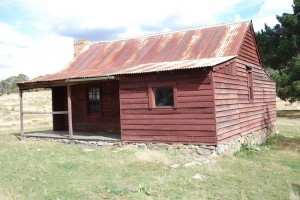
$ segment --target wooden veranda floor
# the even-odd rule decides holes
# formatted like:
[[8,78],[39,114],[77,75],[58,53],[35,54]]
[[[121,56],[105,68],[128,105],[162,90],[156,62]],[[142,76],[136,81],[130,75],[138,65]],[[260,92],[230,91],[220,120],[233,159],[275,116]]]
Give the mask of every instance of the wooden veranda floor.
[[99,132],[95,133],[87,132],[75,132],[74,131],[72,139],[71,137],[70,139],[67,131],[51,131],[47,132],[41,132],[24,134],[25,137],[30,137],[47,138],[66,139],[75,140],[94,141],[109,141],[114,142],[121,141],[121,134],[119,133]]

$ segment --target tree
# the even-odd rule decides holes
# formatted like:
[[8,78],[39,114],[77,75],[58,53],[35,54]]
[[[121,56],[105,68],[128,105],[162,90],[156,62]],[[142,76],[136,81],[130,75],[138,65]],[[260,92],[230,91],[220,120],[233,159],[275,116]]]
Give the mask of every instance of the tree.
[[274,69],[271,72],[271,76],[276,82],[277,94],[281,99],[291,101],[289,102],[300,101],[300,0],[294,0],[293,9],[294,14],[284,13],[280,16],[276,16],[279,23],[272,28],[265,24],[264,29],[257,33],[256,32],[256,36],[259,48],[262,55],[262,60],[265,67]]
[[0,84],[0,94],[2,95],[3,94],[7,94],[9,89],[8,85],[5,81],[1,81]]
[[19,76],[12,76],[4,80],[0,81],[0,95],[5,94],[13,93],[18,91],[17,83],[20,82],[25,81],[29,79],[26,75],[22,74],[17,75]]

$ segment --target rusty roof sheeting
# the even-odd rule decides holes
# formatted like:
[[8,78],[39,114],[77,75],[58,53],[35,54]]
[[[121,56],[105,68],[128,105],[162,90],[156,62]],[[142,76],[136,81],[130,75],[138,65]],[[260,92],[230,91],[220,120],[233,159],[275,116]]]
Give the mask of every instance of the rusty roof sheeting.
[[252,23],[248,21],[202,28],[198,29],[159,34],[142,37],[103,42],[96,42],[91,44],[82,52],[63,70],[55,74],[39,77],[25,82],[38,82],[60,80],[74,78],[96,77],[101,76],[140,73],[181,69],[188,69],[198,67],[211,66],[227,59],[231,59],[238,54],[238,51],[246,32]]
[[168,71],[184,69],[190,69],[207,67],[211,67],[231,60],[237,56],[226,56],[228,57],[206,58],[195,60],[188,60],[168,62],[152,63],[143,64],[135,66],[129,67],[112,72],[112,70],[106,70],[90,69],[78,71],[69,72],[69,73],[62,74],[58,78],[57,74],[48,75],[41,77],[36,78],[34,82],[50,81],[80,78],[88,78],[105,76],[109,76],[127,74],[149,73],[152,72]]

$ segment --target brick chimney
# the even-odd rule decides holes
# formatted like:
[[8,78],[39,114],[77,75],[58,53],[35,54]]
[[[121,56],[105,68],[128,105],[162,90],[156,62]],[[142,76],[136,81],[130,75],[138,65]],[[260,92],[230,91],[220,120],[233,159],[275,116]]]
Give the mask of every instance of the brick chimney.
[[86,46],[90,44],[90,41],[86,40],[75,40],[74,43],[74,57],[76,57]]

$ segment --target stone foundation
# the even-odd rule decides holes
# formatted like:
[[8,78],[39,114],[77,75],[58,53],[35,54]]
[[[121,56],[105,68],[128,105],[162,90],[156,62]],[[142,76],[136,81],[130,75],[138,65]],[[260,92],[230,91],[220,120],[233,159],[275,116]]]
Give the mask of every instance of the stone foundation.
[[271,136],[276,136],[274,135],[278,134],[278,130],[276,124],[275,124],[268,127],[252,132],[246,135],[242,135],[234,139],[223,144],[221,144],[217,145],[216,150],[217,154],[222,154],[227,153],[231,154],[240,150],[240,149],[243,144],[252,145],[259,145],[265,143],[267,138]]
[[176,150],[183,154],[187,156],[195,157],[200,156],[210,156],[226,154],[231,154],[239,150],[243,144],[253,145],[257,145],[262,144],[266,142],[267,137],[276,135],[278,132],[276,125],[272,125],[272,126],[250,133],[246,135],[242,135],[232,140],[225,143],[214,146],[189,144],[189,145],[180,144],[150,143],[130,143],[122,142],[100,141],[91,141],[62,139],[60,138],[51,138],[29,137],[21,137],[21,140],[36,141],[53,141],[60,142],[68,144],[78,144],[90,146],[95,146],[112,149],[117,148],[123,147],[138,148],[142,148],[158,150]]

